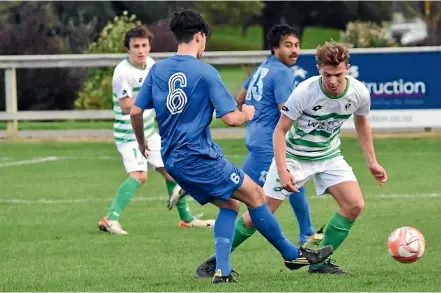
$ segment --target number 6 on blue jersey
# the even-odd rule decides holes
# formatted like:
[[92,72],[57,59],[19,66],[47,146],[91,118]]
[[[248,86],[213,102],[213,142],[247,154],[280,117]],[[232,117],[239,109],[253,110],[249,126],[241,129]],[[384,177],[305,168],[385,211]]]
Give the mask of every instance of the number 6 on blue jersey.
[[167,108],[171,113],[173,115],[182,112],[187,102],[187,94],[181,89],[187,87],[187,79],[185,74],[181,72],[177,72],[170,77],[168,82],[169,92],[167,96]]

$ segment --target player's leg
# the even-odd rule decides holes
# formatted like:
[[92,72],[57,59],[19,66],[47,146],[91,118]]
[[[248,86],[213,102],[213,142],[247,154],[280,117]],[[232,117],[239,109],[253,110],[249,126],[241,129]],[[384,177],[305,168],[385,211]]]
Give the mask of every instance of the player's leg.
[[171,194],[168,199],[167,206],[168,209],[171,210],[175,207],[182,198],[188,196],[188,193],[184,190],[178,185],[172,189],[170,188],[174,186],[171,186],[167,185],[167,189],[169,194]]
[[[304,190],[303,186],[299,188],[300,192],[291,194],[289,198],[290,203],[296,215],[300,229],[299,243],[302,244],[312,241],[312,239],[316,239],[322,238],[322,235],[317,235],[316,232],[312,226],[309,205]],[[269,169],[270,169],[273,158],[258,155],[250,152],[244,161],[243,168],[244,172],[256,183],[263,187],[266,181]],[[239,217],[236,222],[236,228],[233,240],[233,250],[251,236],[256,230],[253,226],[249,213],[247,211],[243,216]],[[283,195],[283,198],[278,198],[266,197],[269,208],[272,213],[276,211],[285,198]]]
[[[161,137],[156,133],[148,138],[149,151],[147,160],[149,165],[150,166],[161,174],[165,178],[165,182],[167,190],[169,197],[177,194],[175,193],[180,193],[181,188],[172,177],[165,169],[163,160],[160,152],[161,146]],[[191,212],[188,205],[187,201],[187,197],[183,197],[177,202],[176,206],[180,219],[178,223],[178,227],[212,227],[214,222],[213,220],[201,220],[194,217]]]
[[[256,229],[253,225],[250,215],[248,211],[247,211],[236,220],[235,230],[233,239],[232,250],[233,251],[240,245],[249,238],[255,233]],[[273,215],[275,212],[284,201],[267,197],[266,197],[266,201],[269,209]]]
[[[289,201],[297,219],[300,228],[299,239],[299,244],[313,243],[318,244],[323,237],[321,233],[318,234],[313,227],[311,219],[309,204],[306,196],[305,189],[303,186],[299,188],[299,193],[292,193],[289,197]],[[267,174],[272,162],[273,157],[272,155],[258,154],[250,152],[245,159],[242,168],[245,173],[255,182],[259,185],[263,187],[266,180]],[[233,250],[239,245],[253,234],[255,230],[252,225],[248,215],[247,219],[245,220],[241,217],[238,218],[236,222],[236,229],[233,242]],[[267,202],[273,214],[281,203],[281,201],[273,199],[272,202]]]
[[[311,217],[309,203],[306,194],[305,188],[302,186],[297,193],[291,193],[288,198],[297,220],[299,227],[300,232],[299,235],[299,244],[302,245],[310,243],[318,244],[323,238],[323,234],[316,231],[313,226]],[[319,231],[322,232],[322,230]]]
[[[181,226],[181,222],[185,223],[189,223],[193,221],[193,216],[187,204],[187,199],[188,198],[184,197],[177,201],[176,207],[179,215],[180,220],[178,225]],[[175,193],[179,193],[180,187],[174,180],[167,172],[164,167],[159,167],[161,168],[156,168],[157,173],[158,172],[164,177],[167,191],[169,197],[170,197]]]
[[[248,212],[246,212],[241,216],[237,218],[235,223],[233,239],[232,238],[231,253],[240,245],[244,242],[254,234],[256,230],[252,224],[251,219]],[[216,263],[216,253],[210,256],[202,263],[199,266],[196,270],[195,278],[206,278],[213,277],[215,273]],[[272,213],[274,213],[283,201],[270,198],[267,198],[267,203],[269,208]]]
[[[178,223],[178,227],[184,227],[182,228],[193,227],[206,227],[210,228],[214,226],[214,220],[208,219],[209,220],[204,220],[194,217],[191,212],[187,202],[187,195],[179,199],[176,205],[176,208],[178,212],[180,219]],[[162,174],[165,179],[167,190],[169,197],[173,196],[174,193],[183,193],[185,192],[168,173],[165,169],[162,167],[155,170]]]
[[[272,158],[269,159],[269,162],[262,157],[264,156],[259,156],[253,153],[254,152],[249,152],[245,158],[242,166],[242,170],[257,184],[260,186],[264,185],[269,167],[271,163]],[[232,250],[233,251],[241,244],[254,234],[256,230],[252,225],[248,212],[246,212],[247,217],[246,217],[245,221],[243,216],[241,216],[236,219],[235,228],[233,239]],[[281,202],[268,202],[268,206],[273,213],[277,209]]]
[[[264,189],[268,196],[265,197],[269,211],[273,213],[277,210],[281,203],[285,200],[288,193],[281,189],[278,181],[278,177],[275,162],[270,165],[268,172],[265,175],[265,180]],[[235,230],[232,247],[233,250],[255,233],[256,228],[254,228],[250,213],[248,211],[236,220]],[[216,264],[216,256],[212,255],[203,262],[196,270],[196,277],[201,278],[206,278],[212,276],[214,273],[213,269]],[[297,260],[285,262],[286,266],[291,269],[297,269],[310,263],[304,258],[298,258]],[[301,171],[297,165],[296,169],[291,171],[297,171],[302,184],[308,180],[309,173],[302,170]],[[254,170],[248,169],[251,175],[253,175]],[[252,162],[248,165],[244,166],[252,166]],[[260,180],[252,180],[257,182]],[[258,174],[255,174],[256,179]]]
[[[342,157],[337,157],[323,163],[328,171],[316,175],[315,181],[316,181],[317,194],[322,194],[326,192],[330,193],[339,205],[339,209],[331,218],[327,224],[324,233],[324,238],[320,246],[330,245],[336,250],[341,245],[348,236],[355,221],[359,217],[363,210],[365,204],[363,196],[356,178],[351,168]],[[316,264],[310,267],[309,271],[313,273],[328,273],[337,274],[348,273],[335,265],[332,261],[328,260],[322,263]]]
[[118,145],[118,149],[123,159],[123,161],[128,177],[119,187],[116,192],[116,194],[110,207],[107,216],[100,219],[98,225],[100,230],[109,232],[113,234],[124,235],[129,234],[124,230],[123,230],[119,222],[119,218],[122,212],[129,202],[132,197],[139,188],[143,184],[147,181],[147,162],[138,149],[136,142],[131,142]]
[[[238,172],[231,163],[222,158],[213,158],[201,156],[202,157],[191,157],[180,160],[169,160],[166,164],[167,170],[183,189],[200,204],[213,203],[220,208],[214,227],[215,245],[216,254],[219,259],[217,263],[218,267],[218,274],[213,278],[213,282],[230,282],[234,280],[230,266],[229,257],[234,229],[234,224],[239,206],[239,203],[235,200],[230,198],[231,194],[241,183],[244,177],[236,176]],[[217,270],[215,264],[213,270]]]
[[215,261],[212,269],[215,273],[208,277],[213,277],[213,283],[234,282],[235,280],[232,274],[233,272],[230,261],[231,248],[233,235],[234,232],[235,220],[237,216],[239,208],[239,201],[232,199],[226,201],[217,199],[212,201],[212,203],[219,207],[219,212],[214,227],[215,249]]
[[254,226],[281,254],[286,263],[292,262],[299,258],[305,258],[307,261],[306,265],[320,262],[328,257],[332,252],[332,246],[327,246],[323,247],[317,251],[293,245],[283,234],[277,220],[270,210],[266,201],[263,189],[259,186],[246,175],[243,182],[239,188],[230,196],[246,204],[247,206],[250,217]]
[[[231,197],[243,202],[247,205],[249,211],[257,230],[280,252],[285,261],[292,261],[301,258],[306,258],[307,262],[303,265],[320,262],[328,257],[332,252],[332,246],[324,247],[316,251],[310,249],[297,247],[290,242],[283,234],[275,218],[268,207],[262,188],[236,167],[231,175],[230,179],[241,187],[234,191]],[[231,207],[231,203],[235,203],[230,199],[227,201],[228,207],[219,204],[220,200],[213,201],[220,207],[219,215],[216,220],[215,227],[216,272],[213,279],[213,283],[228,282],[234,280],[230,263],[230,258],[232,241],[235,219],[237,215],[238,203],[236,208]],[[221,200],[225,200],[225,196],[220,196]]]
[[[201,204],[207,203],[203,199],[211,198],[210,203],[215,200],[228,201],[232,198],[239,200],[245,203],[250,211],[250,215],[257,230],[276,247],[287,261],[294,260],[300,256],[304,256],[308,259],[310,263],[317,263],[322,261],[328,257],[332,252],[332,246],[325,247],[317,251],[303,248],[299,248],[290,243],[282,233],[276,219],[269,210],[265,198],[262,188],[253,181],[239,168],[224,158],[211,158],[203,157],[199,159],[197,158],[190,158],[188,162],[175,162],[170,160],[167,165],[167,170],[178,183],[194,198]],[[228,230],[223,237],[228,239],[233,236],[235,216],[231,211],[223,211],[227,220],[223,218],[217,220],[215,224],[215,228],[222,229],[217,225],[224,226],[223,221],[228,224],[226,229]],[[231,276],[231,272],[223,272],[219,269],[219,274],[215,277],[219,278]],[[224,254],[216,255],[217,266],[221,266],[223,261],[220,257]],[[226,244],[223,249],[230,246]],[[227,250],[230,254],[231,247]]]
[[[291,193],[289,196],[289,201],[293,209],[300,227],[299,244],[303,245],[308,243],[319,244],[323,237],[322,230],[321,228],[318,234],[313,228],[311,221],[309,206],[303,187],[300,187],[298,193]],[[236,224],[235,232],[233,240],[233,250],[254,234],[256,230],[253,225],[250,216],[248,212],[245,212],[242,216],[237,219]],[[272,213],[276,211],[283,201],[278,199],[267,197],[267,201],[269,208]]]

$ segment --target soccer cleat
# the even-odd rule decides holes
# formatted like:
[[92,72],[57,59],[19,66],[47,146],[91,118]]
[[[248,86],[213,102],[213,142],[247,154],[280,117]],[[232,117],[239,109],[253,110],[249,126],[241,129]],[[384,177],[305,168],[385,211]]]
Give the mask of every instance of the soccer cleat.
[[219,283],[237,283],[237,281],[233,276],[232,274],[236,272],[232,271],[231,275],[226,276],[222,276],[221,270],[219,269],[216,273],[213,278],[212,283],[218,284]]
[[317,267],[315,267],[312,265],[309,266],[309,273],[315,273],[334,274],[349,274],[351,273],[340,268],[336,265],[334,260],[330,259],[327,259],[323,264],[323,266]]
[[167,207],[170,210],[174,208],[181,198],[182,198],[187,195],[188,195],[186,191],[185,191],[178,185],[176,185],[172,192],[172,193],[168,200]]
[[195,217],[194,217],[192,221],[188,223],[181,220],[179,220],[178,225],[178,227],[182,228],[199,227],[206,227],[210,228],[214,227],[215,220],[202,220]]
[[323,240],[324,236],[323,232],[324,230],[324,226],[322,226],[317,232],[309,236],[307,236],[301,235],[299,242],[300,247],[301,246],[314,245],[319,245],[322,240]]
[[296,270],[308,265],[312,264],[316,264],[324,261],[332,254],[333,250],[332,246],[328,245],[321,248],[317,250],[313,250],[305,247],[300,247],[300,252],[299,257],[295,259],[290,261],[284,260],[284,263],[287,268],[291,270]]
[[195,276],[197,278],[210,278],[214,276],[215,275],[216,263],[216,259],[215,255],[212,255],[208,258],[197,268]]
[[105,217],[104,217],[100,219],[98,223],[98,226],[101,231],[108,232],[112,234],[121,235],[128,235],[128,232],[122,229],[122,228],[118,220],[109,220]]

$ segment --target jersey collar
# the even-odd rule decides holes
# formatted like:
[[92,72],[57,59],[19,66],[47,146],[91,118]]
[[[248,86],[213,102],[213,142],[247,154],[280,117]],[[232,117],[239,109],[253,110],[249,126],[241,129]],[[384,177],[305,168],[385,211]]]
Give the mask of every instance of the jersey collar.
[[147,64],[144,65],[144,67],[141,67],[134,64],[130,61],[129,57],[126,57],[126,59],[129,64],[137,69],[141,70],[145,70],[147,66]]
[[319,83],[320,89],[325,96],[331,99],[338,99],[344,97],[347,93],[349,89],[350,85],[350,81],[346,76],[346,81],[347,81],[345,89],[343,93],[338,96],[332,96],[326,93],[323,87],[322,81],[322,77],[319,78]]

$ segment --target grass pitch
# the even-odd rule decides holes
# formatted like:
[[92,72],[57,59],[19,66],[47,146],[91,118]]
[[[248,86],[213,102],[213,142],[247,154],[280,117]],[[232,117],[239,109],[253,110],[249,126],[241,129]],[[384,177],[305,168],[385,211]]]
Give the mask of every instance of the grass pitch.
[[[131,233],[126,238],[102,233],[97,227],[97,220],[105,214],[116,190],[125,177],[123,165],[114,145],[110,143],[0,143],[0,171],[2,180],[0,186],[0,246],[2,265],[0,269],[0,291],[98,291],[103,292],[126,291],[364,291],[439,291],[441,287],[439,278],[441,253],[440,211],[441,183],[441,140],[437,138],[411,139],[378,139],[375,143],[379,161],[388,169],[389,183],[381,187],[376,186],[365,166],[363,156],[355,139],[344,138],[342,150],[345,157],[355,170],[366,198],[366,209],[355,225],[349,237],[333,256],[341,266],[352,271],[352,276],[309,275],[306,268],[296,271],[286,270],[277,251],[272,248],[258,232],[232,254],[232,265],[240,274],[237,284],[214,285],[208,280],[197,280],[193,278],[196,266],[213,251],[213,231],[206,229],[177,229],[178,212],[166,210],[166,193],[164,181],[158,174],[151,172],[149,182],[139,190],[120,218],[123,227]],[[427,242],[427,252],[419,262],[411,264],[399,264],[388,255],[386,241],[389,234],[396,228],[405,225],[415,226],[423,232]],[[318,227],[327,221],[336,210],[336,204],[329,196],[315,197],[313,187],[310,183],[307,187],[314,225]],[[287,237],[293,241],[297,241],[298,228],[289,204],[285,203],[276,214]],[[243,139],[219,141],[229,159],[240,165],[246,153]],[[216,208],[209,206],[202,207],[190,200],[190,207],[194,214],[203,212],[205,217],[216,217]]]

